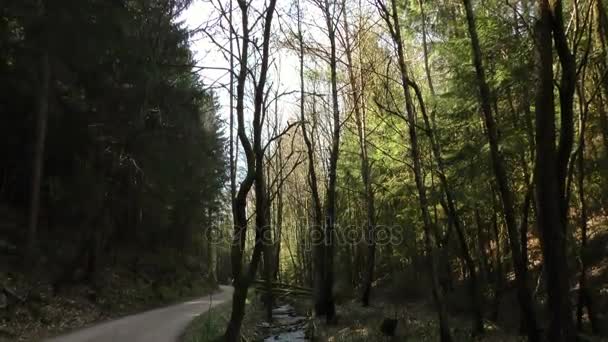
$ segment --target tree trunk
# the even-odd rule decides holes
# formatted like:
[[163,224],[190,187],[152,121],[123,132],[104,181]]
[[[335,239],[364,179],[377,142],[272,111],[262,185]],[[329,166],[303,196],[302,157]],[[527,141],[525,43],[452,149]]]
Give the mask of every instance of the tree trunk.
[[[272,321],[272,309],[273,301],[271,288],[272,270],[272,238],[270,226],[270,204],[267,191],[266,176],[264,165],[264,159],[265,149],[262,140],[262,133],[264,122],[266,106],[264,106],[265,94],[265,88],[269,62],[269,52],[271,25],[277,0],[271,0],[265,14],[262,53],[259,78],[257,82],[254,95],[253,138],[253,149],[255,156],[255,182],[256,230],[257,235],[255,244],[261,244],[262,251],[264,259],[264,276],[266,281],[267,293],[265,298],[267,319]],[[251,278],[255,277],[254,273]]]
[[[604,157],[608,160],[608,115],[607,115],[603,97],[602,94],[598,94],[598,112],[599,120],[604,148]],[[605,93],[608,95],[608,88]]]
[[[357,129],[357,134],[359,142],[359,153],[361,165],[361,175],[364,188],[363,199],[366,209],[366,226],[365,239],[367,246],[367,260],[363,282],[363,288],[361,301],[363,306],[369,306],[372,284],[374,276],[376,246],[375,239],[375,218],[374,195],[371,178],[371,168],[369,163],[368,152],[367,134],[365,109],[362,105],[363,91],[360,86],[354,71],[355,69],[352,56],[352,48],[348,23],[348,18],[346,10],[343,15],[345,36],[348,75],[351,88],[351,100],[353,104]],[[346,2],[343,0],[343,6],[346,7]]]
[[586,124],[588,112],[585,105],[584,88],[584,84],[579,87],[578,96],[580,103],[581,112],[579,122],[579,140],[577,166],[578,170],[577,184],[580,207],[581,247],[580,245],[580,263],[581,267],[579,279],[579,296],[577,306],[577,329],[583,332],[583,309],[586,307],[593,334],[600,334],[600,325],[598,321],[591,296],[591,291],[587,284],[588,263],[587,256],[589,252],[587,249],[588,237],[588,222],[587,204],[585,190],[585,151],[586,141],[585,143]]
[[[316,316],[321,316],[325,314],[325,301],[323,288],[324,280],[324,257],[325,253],[324,242],[324,233],[322,227],[322,210],[315,166],[314,145],[314,134],[307,129],[308,122],[305,116],[305,94],[304,67],[304,40],[302,28],[302,13],[300,1],[298,0],[297,5],[298,36],[299,50],[300,102],[300,119],[302,122],[302,134],[306,147],[308,159],[308,179],[312,195],[313,208],[311,229],[310,233],[313,252],[313,258],[312,277],[314,308]],[[312,116],[316,115],[315,99],[313,96],[313,111]]]
[[264,153],[261,144],[254,144],[254,149],[256,153],[256,163],[257,167],[255,186],[256,216],[256,230],[261,230],[261,242],[263,245],[263,267],[266,292],[264,295],[264,302],[266,310],[266,317],[268,322],[272,321],[273,294],[272,287],[274,254],[272,250],[273,244],[270,226],[270,204],[268,199],[268,195],[266,183],[266,175],[262,166],[264,162]]
[[399,17],[396,0],[391,0],[391,11],[382,2],[378,2],[382,15],[388,27],[396,48],[402,89],[405,100],[405,111],[407,115],[407,120],[409,128],[410,150],[419,202],[421,214],[424,226],[424,239],[426,254],[426,259],[430,272],[432,284],[432,293],[439,320],[440,337],[442,342],[450,342],[453,340],[450,331],[446,306],[443,298],[443,294],[438,279],[437,268],[436,243],[433,239],[433,231],[432,222],[428,207],[428,203],[421,166],[421,160],[416,127],[416,118],[415,109],[409,88],[409,83],[407,67],[405,60],[399,21]]
[[[536,185],[537,219],[541,237],[544,263],[547,280],[548,306],[550,311],[548,338],[552,341],[572,341],[574,337],[572,325],[568,278],[566,250],[566,236],[564,198],[564,170],[561,165],[563,157],[556,149],[555,142],[555,116],[553,86],[553,58],[551,36],[552,29],[556,25],[553,16],[552,9],[547,0],[539,1],[540,15],[536,26],[538,55],[539,81],[536,103]],[[566,89],[560,89],[560,103],[562,107],[562,116],[569,115],[563,111],[565,104]],[[560,151],[567,137],[561,137],[568,128],[563,127],[560,136]],[[562,117],[562,127],[568,119]],[[556,46],[559,45],[556,37]],[[562,71],[567,74],[567,69]]]
[[493,231],[496,246],[495,259],[495,265],[493,270],[494,274],[493,280],[494,282],[494,300],[493,307],[494,311],[492,316],[494,321],[498,321],[500,310],[500,302],[505,283],[504,270],[501,242],[499,222],[498,221],[498,214],[499,210],[494,191],[492,191],[493,203],[492,226],[492,233]]
[[[424,53],[423,58],[424,56],[424,65],[425,73],[427,80],[428,86],[431,93],[431,96],[435,97],[435,92],[432,80],[429,62],[429,54],[427,37],[426,18],[423,0],[419,0],[419,6],[421,14],[422,26],[423,49]],[[434,127],[434,119],[433,122],[433,129]]]
[[[229,30],[229,35],[230,45],[229,49],[230,57],[230,69],[229,100],[230,112],[229,125],[230,132],[229,137],[229,159],[229,166],[231,205],[232,210],[234,211],[234,203],[237,191],[236,186],[236,162],[238,158],[235,154],[234,141],[234,71],[235,69],[233,47],[233,31]],[[233,9],[233,1],[230,0],[229,9],[229,27],[233,27],[233,19],[232,15]]]
[[451,218],[448,218],[447,228],[440,247],[438,246],[441,249],[439,254],[439,269],[444,268],[444,273],[445,273],[442,277],[440,272],[438,276],[440,285],[445,292],[454,292],[454,283],[452,265],[450,261],[449,250],[449,245],[450,243],[454,225]]
[[480,213],[478,208],[475,209],[475,222],[477,230],[477,236],[478,252],[480,260],[480,283],[488,282],[488,274],[489,268],[488,263],[489,257],[486,252],[486,238],[484,234],[484,224],[482,221]]
[[48,108],[51,75],[49,57],[48,51],[44,50],[41,54],[39,62],[40,71],[39,86],[36,102],[36,108],[35,121],[36,125],[34,146],[32,162],[32,173],[27,235],[25,254],[25,259],[28,264],[34,263],[36,256],[37,248],[38,223],[40,204],[40,196],[42,184],[45,144],[47,130]]
[[[248,289],[256,274],[260,258],[263,254],[266,260],[270,260],[268,239],[269,225],[269,210],[266,192],[265,176],[263,163],[264,159],[264,149],[262,143],[263,105],[269,60],[269,51],[271,27],[277,0],[270,0],[264,14],[263,38],[259,77],[255,86],[254,95],[253,126],[253,147],[246,133],[244,113],[245,84],[249,73],[248,56],[250,37],[248,18],[249,3],[245,0],[238,0],[238,4],[242,14],[242,36],[240,68],[237,80],[237,103],[236,108],[238,127],[238,135],[245,153],[247,165],[247,172],[238,190],[233,206],[234,234],[231,251],[232,267],[234,280],[233,309],[224,337],[227,342],[235,342],[240,340],[240,331]],[[247,221],[246,207],[247,203],[247,196],[255,182],[256,209],[254,250],[246,273],[242,273],[243,259],[246,239]],[[269,269],[266,264],[266,278],[270,276]]]
[[[277,189],[277,201],[276,210],[277,214],[275,224],[276,228],[275,247],[275,259],[273,265],[273,277],[272,277],[275,281],[279,279],[280,275],[280,262],[281,250],[283,218],[283,195],[282,182],[279,182]],[[279,143],[277,154],[278,160],[278,174],[279,180],[283,180],[283,169],[282,165],[283,161],[282,154],[282,150],[280,142]],[[279,112],[277,108],[275,108],[275,112]]]
[[602,1],[596,1],[596,19],[597,25],[596,29],[599,42],[600,55],[601,57],[600,61],[601,66],[599,74],[599,78],[603,84],[603,97],[602,93],[598,94],[598,105],[599,119],[602,130],[603,141],[605,150],[604,155],[608,157],[608,117],[607,113],[608,109],[608,79],[605,78],[602,80],[601,72],[608,72],[608,44],[607,40],[608,32],[608,16],[606,10]]
[[435,159],[438,169],[438,176],[440,180],[442,189],[445,195],[447,203],[447,212],[450,217],[456,231],[462,256],[470,276],[469,289],[474,313],[473,328],[473,335],[484,334],[483,315],[483,302],[481,289],[474,261],[469,250],[463,228],[461,224],[461,220],[456,209],[455,201],[445,174],[445,169],[440,147],[435,135],[427,114],[421,91],[414,81],[410,81],[410,84],[414,90],[418,99],[422,114],[426,132],[431,143],[432,153]]
[[233,294],[231,315],[224,336],[224,341],[229,342],[241,342],[241,329],[242,323],[245,313],[245,307],[247,296],[247,287],[238,285],[234,282],[234,290]]
[[513,260],[519,301],[522,314],[528,323],[527,333],[529,341],[536,342],[540,340],[536,316],[525,270],[526,265],[523,263],[518,231],[515,218],[513,195],[509,187],[507,175],[502,158],[499,151],[499,138],[495,120],[492,114],[490,90],[485,75],[480,44],[477,32],[475,16],[472,5],[470,0],[463,0],[465,8],[474,62],[479,90],[479,96],[490,149],[492,165],[503,206],[503,210],[509,238]]
[[208,254],[208,262],[207,264],[209,277],[212,282],[216,283],[218,282],[217,273],[217,251],[216,242],[214,236],[213,228],[209,227],[207,230]]
[[[529,181],[528,183],[526,192],[522,209],[522,218],[520,224],[520,232],[521,250],[522,260],[525,267],[523,270],[525,274],[525,278],[529,280],[528,263],[529,265],[528,248],[528,221],[531,203],[532,202],[533,186],[534,186],[533,182]],[[528,323],[526,317],[522,315],[520,319],[520,331],[522,334],[526,333]]]
[[325,206],[325,223],[324,230],[325,252],[324,259],[325,263],[324,267],[323,304],[327,322],[332,324],[335,319],[335,306],[333,298],[334,266],[334,248],[336,216],[336,207],[337,193],[336,189],[337,181],[337,165],[339,156],[340,138],[340,114],[338,93],[337,76],[336,37],[335,35],[337,23],[333,21],[336,15],[334,2],[334,11],[330,10],[330,5],[329,0],[324,0],[321,7],[325,20],[330,46],[330,54],[329,59],[331,87],[332,119],[333,119],[329,165],[328,170],[328,183]]

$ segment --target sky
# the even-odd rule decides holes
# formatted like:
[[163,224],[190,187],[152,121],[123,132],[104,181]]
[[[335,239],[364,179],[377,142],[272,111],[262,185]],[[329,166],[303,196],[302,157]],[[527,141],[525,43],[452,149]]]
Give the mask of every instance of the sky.
[[[218,86],[215,90],[220,106],[220,116],[223,120],[228,121],[229,115],[229,94],[228,89],[219,86],[229,84],[229,75],[228,70],[230,63],[216,44],[222,44],[227,50],[229,46],[227,38],[218,34],[214,35],[215,43],[205,34],[200,32],[192,37],[191,46],[198,64],[207,68],[198,72],[206,85]],[[280,92],[294,91],[299,89],[299,79],[298,60],[295,54],[275,47],[274,55],[275,67],[269,70],[269,80],[280,85]],[[178,20],[183,21],[188,28],[192,30],[215,23],[219,17],[220,13],[215,7],[218,0],[195,0],[192,4],[182,15]],[[284,123],[297,112],[297,98],[293,96],[284,96],[279,101],[279,114]],[[235,23],[240,21],[239,11],[234,0],[234,16],[233,20]],[[273,29],[278,29],[280,22],[275,14],[273,22]],[[287,8],[280,8],[281,3],[286,5],[287,1],[278,1],[279,5],[278,12],[283,11]],[[227,0],[219,0],[227,3]],[[209,31],[214,30],[210,27]]]

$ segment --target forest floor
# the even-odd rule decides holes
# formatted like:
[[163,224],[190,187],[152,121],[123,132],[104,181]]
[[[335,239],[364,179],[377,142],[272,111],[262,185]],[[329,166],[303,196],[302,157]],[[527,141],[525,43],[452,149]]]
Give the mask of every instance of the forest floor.
[[[390,277],[385,277],[377,281],[373,290],[371,307],[363,307],[355,297],[356,291],[336,291],[342,295],[337,297],[337,324],[329,326],[319,319],[311,320],[312,329],[307,329],[306,338],[316,341],[327,342],[387,341],[380,328],[384,319],[396,319],[398,322],[393,341],[439,341],[437,317],[430,300],[429,285],[425,275],[417,275],[410,273],[393,272]],[[470,310],[466,288],[462,282],[456,281],[454,288],[446,298],[450,313],[450,323],[455,341],[515,342],[527,340],[518,334],[519,318],[517,299],[514,289],[512,275],[508,276],[508,284],[500,297],[498,311],[493,312],[494,308],[489,295],[486,299],[485,317],[494,316],[496,321],[485,320],[486,335],[472,338]],[[594,235],[590,242],[590,277],[589,282],[593,289],[595,307],[605,328],[608,319],[605,315],[608,306],[608,234],[601,232]],[[230,316],[231,305],[224,304],[205,314],[198,317],[183,336],[182,342],[198,342],[217,341],[222,335]],[[247,341],[261,341],[268,336],[261,331],[259,322],[264,321],[264,308],[255,291],[252,290],[248,299],[245,320],[243,324],[243,334]],[[289,303],[295,307],[298,315],[311,315],[311,300],[282,300],[279,304]],[[608,341],[608,339],[580,335],[583,341]],[[531,269],[531,278],[537,282],[540,275],[540,269]],[[576,303],[577,275],[573,277],[573,303]],[[543,305],[542,289],[536,287],[538,305]],[[539,315],[544,311],[539,308]],[[350,296],[343,295],[350,292]]]
[[[427,341],[431,342],[439,341],[438,331],[437,316],[430,303],[421,300],[397,301],[385,297],[375,299],[370,307],[363,307],[358,300],[351,300],[337,306],[338,322],[334,325],[326,325],[321,321],[317,322],[317,341],[345,342],[370,341],[387,341],[387,337],[381,331],[382,322],[386,319],[397,320],[395,334],[391,341]],[[504,342],[525,341],[525,339],[513,334],[504,331],[495,325],[486,322],[486,328],[487,332],[483,337],[473,338],[470,332],[471,320],[464,314],[450,314],[450,323],[455,341],[481,341]]]
[[[337,323],[333,325],[326,325],[324,320],[316,319],[310,321],[311,328],[305,330],[306,340],[298,339],[291,340],[276,339],[282,341],[298,342],[305,341],[332,342],[384,342],[388,341],[411,342],[439,342],[436,314],[430,302],[421,299],[396,300],[379,293],[370,307],[362,307],[358,300],[350,299],[337,305]],[[230,316],[230,302],[216,307],[208,312],[197,317],[182,336],[181,342],[217,342],[222,335]],[[450,316],[450,322],[455,342],[512,342],[525,341],[526,338],[486,321],[486,335],[479,337],[471,337],[471,320],[467,314],[452,312]],[[273,336],[268,336],[260,327],[264,319],[264,308],[260,301],[250,295],[242,332],[245,341],[273,341]],[[398,319],[394,338],[390,339],[383,335],[380,328],[384,319]],[[298,315],[310,315],[311,300],[289,301],[296,309]],[[604,339],[587,337],[584,341],[607,341]]]
[[0,341],[38,341],[44,338],[87,326],[95,323],[178,302],[183,300],[202,296],[216,289],[216,285],[202,278],[197,281],[190,281],[186,284],[178,282],[172,286],[165,285],[159,286],[140,277],[125,269],[115,268],[105,270],[108,283],[100,290],[85,284],[75,284],[67,286],[59,293],[55,294],[49,281],[39,280],[34,281],[31,277],[20,273],[1,271],[0,276]]
[[[363,308],[357,300],[351,299],[337,305],[337,325],[326,325],[323,319],[309,319],[307,327],[300,327],[301,331],[290,331],[294,336],[304,334],[306,338],[283,339],[285,334],[275,333],[268,335],[265,323],[264,308],[260,301],[251,296],[249,297],[242,333],[246,341],[254,341],[273,340],[294,342],[307,341],[334,342],[348,342],[387,341],[387,337],[381,333],[380,326],[385,318],[397,319],[398,323],[395,336],[391,341],[433,341],[439,341],[436,315],[429,303],[422,300],[395,301],[388,298],[376,298],[371,306]],[[216,307],[196,318],[183,335],[181,342],[217,342],[222,335],[230,316],[231,305],[227,303]],[[482,338],[474,339],[470,337],[470,321],[466,315],[452,315],[451,320],[455,341],[470,341],[507,342],[524,341],[524,338],[503,331],[495,325],[487,324],[487,334]],[[311,300],[282,300],[278,301],[284,306],[285,302],[294,307],[296,315],[310,315]]]
[[[387,337],[382,334],[380,328],[384,319],[396,319],[398,323],[393,341],[439,341],[437,316],[430,300],[430,286],[426,277],[408,273],[394,272],[391,276],[377,281],[372,294],[373,299],[370,307],[362,307],[359,300],[351,298],[342,298],[337,307],[337,324],[329,327],[322,321],[316,321],[316,341],[339,342],[387,341]],[[494,341],[498,342],[525,341],[526,339],[517,334],[520,321],[513,275],[507,275],[508,282],[500,297],[498,308],[491,307],[490,295],[486,295],[485,317],[495,316],[496,322],[485,320],[486,335],[472,338],[471,327],[470,307],[466,288],[462,281],[456,281],[453,291],[449,292],[445,299],[450,311],[449,320],[455,341]],[[608,334],[608,266],[608,231],[604,226],[594,230],[589,243],[588,255],[589,267],[589,283],[593,296],[593,305],[600,321],[604,336]],[[537,286],[535,292],[539,307],[538,314],[542,316],[544,301],[543,290]],[[572,303],[577,303],[578,275],[572,276]],[[595,337],[585,334],[580,334],[581,341],[608,341],[608,337]],[[531,278],[539,284],[542,270],[537,267],[530,270]],[[531,254],[538,260],[540,253],[540,247],[532,245]],[[588,321],[585,325],[586,332],[590,330]],[[582,319],[588,320],[585,314]]]

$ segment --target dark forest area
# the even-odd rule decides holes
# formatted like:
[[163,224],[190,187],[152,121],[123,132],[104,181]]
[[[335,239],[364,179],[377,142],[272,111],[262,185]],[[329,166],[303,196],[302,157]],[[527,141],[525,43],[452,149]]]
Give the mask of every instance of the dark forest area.
[[8,329],[7,334],[26,333],[10,330],[30,316],[41,316],[31,308],[22,311],[20,306],[38,306],[37,300],[44,304],[80,283],[90,287],[79,292],[97,302],[113,295],[124,301],[121,291],[133,290],[133,296],[168,297],[176,286],[192,287],[206,279],[213,283],[215,267],[209,268],[209,250],[204,230],[219,212],[225,175],[224,137],[220,127],[216,99],[191,68],[193,58],[189,46],[189,32],[175,23],[175,18],[185,9],[186,3],[138,1],[10,1],[3,1],[0,10],[0,285],[2,292],[2,326]]

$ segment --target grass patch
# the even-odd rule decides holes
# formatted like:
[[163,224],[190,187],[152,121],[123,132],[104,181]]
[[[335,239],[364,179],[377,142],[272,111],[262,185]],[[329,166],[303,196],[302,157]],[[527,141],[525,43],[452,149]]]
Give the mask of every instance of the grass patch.
[[[198,316],[191,322],[182,335],[180,339],[181,342],[214,342],[221,341],[231,314],[232,302],[228,301],[212,308],[208,311]],[[260,336],[256,326],[259,322],[265,321],[264,308],[251,290],[246,303],[245,315],[241,329],[241,336],[248,341],[256,341]]]
[[195,318],[189,325],[181,337],[181,342],[204,342],[219,341],[225,331],[226,325],[230,317],[231,309],[231,302],[227,302],[212,308],[208,311]]

